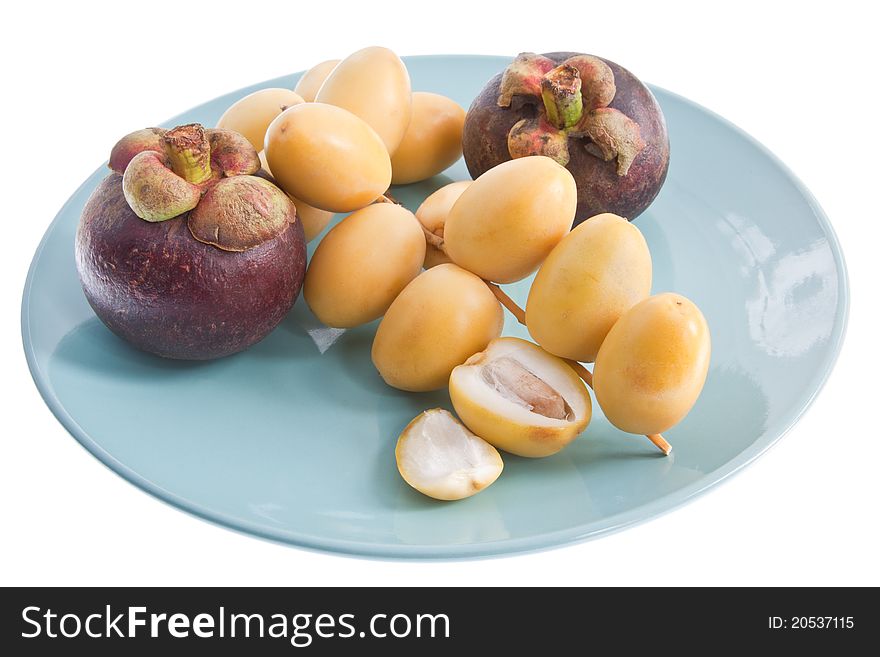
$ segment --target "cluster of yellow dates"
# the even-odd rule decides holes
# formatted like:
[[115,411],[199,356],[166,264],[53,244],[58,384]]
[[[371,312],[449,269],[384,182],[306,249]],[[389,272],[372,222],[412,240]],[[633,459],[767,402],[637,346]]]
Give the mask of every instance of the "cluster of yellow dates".
[[217,126],[243,134],[260,154],[264,167],[293,199],[308,240],[320,234],[335,212],[350,212],[370,204],[393,184],[404,184],[424,180],[444,170],[461,156],[461,135],[466,112],[452,100],[439,94],[411,91],[410,79],[404,63],[392,51],[381,47],[367,47],[344,59],[324,61],[303,74],[294,89],[263,88],[234,103],[219,120]]
[[[397,460],[402,477],[415,488],[437,499],[461,499],[495,482],[504,466],[498,449],[529,458],[556,453],[583,432],[591,420],[593,402],[576,363],[594,363],[592,382],[598,403],[611,423],[629,433],[658,434],[677,424],[690,410],[702,390],[709,364],[710,338],[705,319],[693,302],[672,292],[651,296],[652,265],[647,243],[637,227],[617,215],[600,214],[571,229],[577,205],[577,185],[569,172],[547,156],[524,157],[500,164],[473,181],[455,182],[434,192],[415,213],[382,198],[390,183],[407,183],[437,174],[460,157],[463,110],[453,101],[438,95],[412,93],[406,68],[392,51],[369,47],[344,60],[321,63],[305,74],[294,91],[271,89],[251,95],[229,109],[219,125],[240,131],[263,152],[264,165],[294,201],[309,238],[321,233],[334,212],[352,212],[327,232],[313,254],[304,283],[304,298],[315,315],[328,326],[347,329],[381,318],[372,346],[372,360],[386,384],[405,391],[428,391],[447,387],[458,419],[447,410],[433,409],[417,416],[398,437]],[[536,272],[522,317],[534,342],[501,335],[505,317],[498,285],[520,281]]]
[[[372,360],[385,381],[395,388],[419,392],[447,387],[458,418],[438,408],[419,415],[400,435],[397,451],[399,471],[412,486],[438,499],[459,499],[485,488],[500,474],[503,464],[498,449],[522,456],[539,457],[556,453],[584,431],[591,418],[591,399],[586,386],[567,361],[595,362],[593,386],[599,403],[611,423],[630,433],[656,434],[666,430],[685,417],[701,391],[709,363],[710,341],[705,319],[694,304],[678,294],[651,295],[652,260],[641,231],[623,218],[609,214],[596,216],[570,231],[576,204],[576,185],[567,170],[546,157],[517,158],[492,169],[475,181],[454,183],[437,191],[414,214],[396,204],[378,203],[357,211],[333,228],[317,248],[306,276],[305,299],[317,316],[330,326],[352,327],[381,318],[372,346]],[[503,308],[489,283],[513,283],[536,272],[525,310],[525,322],[535,343],[502,336]]]

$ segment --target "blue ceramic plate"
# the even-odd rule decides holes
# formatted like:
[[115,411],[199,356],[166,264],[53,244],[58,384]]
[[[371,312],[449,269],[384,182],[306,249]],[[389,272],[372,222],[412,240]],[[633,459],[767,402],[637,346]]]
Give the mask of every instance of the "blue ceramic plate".
[[[645,439],[617,432],[596,410],[588,431],[561,454],[537,461],[505,456],[505,472],[493,486],[473,498],[454,503],[438,503],[411,490],[397,474],[393,450],[400,430],[422,409],[450,405],[446,392],[408,395],[385,386],[370,363],[370,346],[375,324],[342,333],[320,328],[301,299],[270,337],[245,353],[210,363],[172,362],[138,352],[113,335],[93,315],[78,284],[73,255],[74,232],[85,201],[107,170],[103,166],[84,182],[58,214],[35,254],[24,292],[22,318],[24,348],[36,384],[55,416],[86,449],[124,478],[161,499],[208,520],[262,537],[310,548],[377,557],[440,558],[473,557],[530,551],[591,538],[656,516],[704,492],[756,458],[792,426],[818,392],[833,366],[844,335],[848,302],[844,260],[830,224],[806,189],[764,148],[723,119],[674,94],[654,88],[666,116],[672,145],[672,163],[663,192],[637,223],[647,238],[654,260],[654,290],[683,292],[703,309],[713,333],[713,358],[705,390],[690,416],[667,434],[675,452],[665,459]],[[407,59],[414,89],[446,93],[466,108],[483,84],[510,60],[498,57],[436,56]],[[167,125],[196,121],[212,126],[231,102],[263,86],[294,87],[296,74],[231,93],[173,118]],[[392,191],[411,210],[435,188],[468,176],[462,160],[440,177]],[[529,281],[507,287],[512,297],[524,303]],[[526,336],[521,328],[509,320],[505,334]]]

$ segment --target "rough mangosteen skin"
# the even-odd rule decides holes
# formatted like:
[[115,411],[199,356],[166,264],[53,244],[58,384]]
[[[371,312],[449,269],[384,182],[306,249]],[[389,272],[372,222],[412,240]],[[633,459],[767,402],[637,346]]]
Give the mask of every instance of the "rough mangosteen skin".
[[[629,71],[613,62],[604,59],[615,75],[616,93],[609,107],[617,109],[639,124],[642,138],[646,145],[636,158],[626,176],[617,176],[615,160],[606,162],[588,153],[584,147],[585,139],[569,139],[570,161],[567,167],[577,181],[578,203],[575,225],[596,214],[611,212],[632,220],[642,213],[658,194],[666,178],[669,162],[669,141],[664,117],[657,101],[648,88]],[[509,108],[498,107],[497,102],[502,74],[499,73],[488,82],[469,108],[463,130],[463,152],[469,172],[474,179],[489,169],[511,158],[507,145],[507,136],[513,125],[522,118],[535,116],[535,104],[541,100],[515,96]],[[553,52],[544,55],[558,64],[579,52]]]
[[139,349],[172,359],[207,360],[240,352],[264,338],[286,315],[300,292],[306,269],[306,249],[301,221],[294,222],[276,238],[243,252],[228,252],[197,241],[186,226],[186,214],[157,224],[144,221],[133,213],[123,195],[121,175],[112,173],[102,181],[85,206],[76,235],[75,250],[77,268],[86,298],[97,315],[112,331]]

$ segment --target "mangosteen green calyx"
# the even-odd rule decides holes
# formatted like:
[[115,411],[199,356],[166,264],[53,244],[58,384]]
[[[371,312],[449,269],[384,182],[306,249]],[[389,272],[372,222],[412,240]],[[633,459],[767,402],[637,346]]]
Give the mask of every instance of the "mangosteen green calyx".
[[533,155],[548,156],[569,169],[577,182],[578,198],[577,223],[597,214],[609,212],[633,219],[644,211],[657,195],[666,177],[669,159],[669,143],[663,114],[651,91],[630,72],[614,63],[592,55],[572,53],[522,53],[500,74],[489,81],[470,107],[464,126],[463,149],[469,172],[475,178],[503,161]]
[[249,142],[236,132],[188,124],[171,129],[149,128],[129,134],[113,147],[109,164],[112,171],[98,186],[84,208],[76,235],[75,250],[77,269],[85,296],[97,315],[113,332],[140,349],[168,358],[206,360],[240,352],[265,337],[286,315],[300,292],[305,272],[306,254],[303,229],[290,198],[261,174],[259,157]]

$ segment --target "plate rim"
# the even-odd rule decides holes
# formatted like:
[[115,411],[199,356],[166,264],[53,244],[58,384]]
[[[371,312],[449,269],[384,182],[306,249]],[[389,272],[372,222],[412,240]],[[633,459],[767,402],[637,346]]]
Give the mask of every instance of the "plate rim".
[[[64,429],[86,450],[100,462],[131,485],[176,509],[223,528],[276,543],[316,551],[373,559],[444,561],[510,556],[547,550],[592,540],[660,517],[677,509],[728,480],[763,454],[785,436],[801,419],[825,386],[838,360],[847,331],[851,304],[849,280],[845,257],[838,237],[828,217],[812,193],[794,172],[766,146],[728,119],[698,103],[665,88],[649,84],[652,93],[658,91],[713,118],[753,146],[785,175],[808,204],[829,242],[839,279],[838,288],[837,314],[814,388],[805,398],[792,406],[796,410],[775,435],[762,437],[720,467],[704,474],[699,480],[640,506],[590,522],[532,536],[479,543],[449,544],[441,543],[416,545],[376,543],[355,540],[331,538],[289,530],[272,531],[266,527],[204,507],[153,482],[114,457],[90,436],[64,407],[38,363],[30,332],[30,300],[34,275],[49,237],[73,201],[107,165],[106,161],[88,176],[67,199],[45,230],[31,261],[22,294],[21,327],[23,346],[30,374],[43,400]],[[501,64],[510,60],[509,56],[458,54],[404,55],[403,61],[418,59],[472,59],[495,60]],[[225,93],[199,104],[207,105],[229,95],[237,95],[272,84],[283,78],[301,76],[304,70],[256,83]],[[191,108],[159,124],[171,124],[195,108]]]

